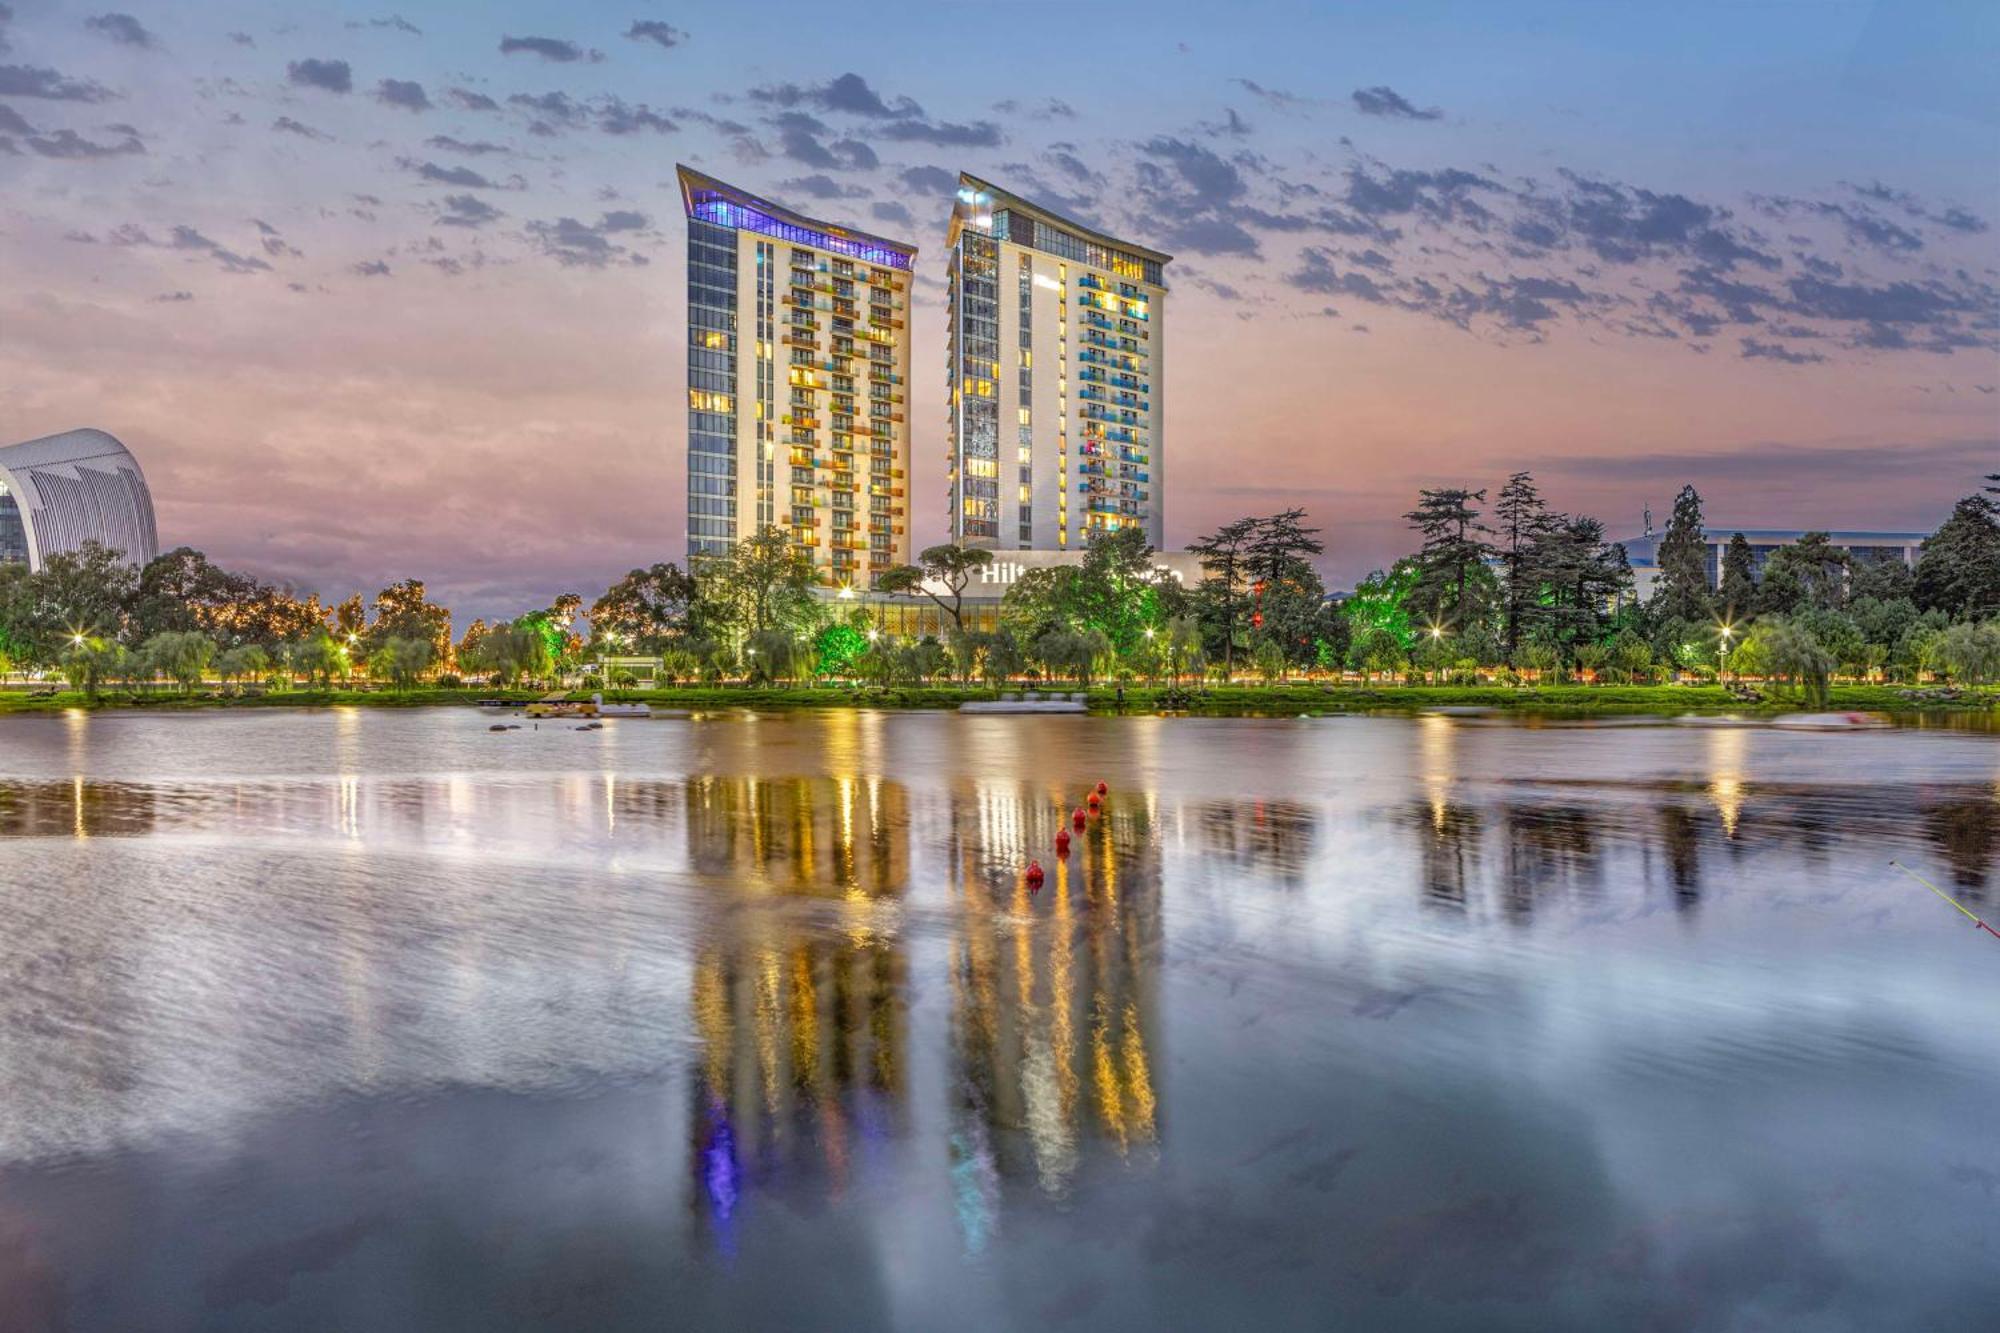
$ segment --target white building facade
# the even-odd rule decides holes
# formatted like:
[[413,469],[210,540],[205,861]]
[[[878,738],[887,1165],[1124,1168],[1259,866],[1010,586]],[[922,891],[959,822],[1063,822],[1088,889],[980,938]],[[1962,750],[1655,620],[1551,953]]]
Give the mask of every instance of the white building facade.
[[121,553],[127,562],[143,566],[159,555],[157,531],[150,491],[137,461],[120,441],[99,429],[79,429],[0,448],[0,562],[24,563],[38,571],[50,555],[75,551],[90,540]]
[[909,297],[916,247],[802,215],[683,166],[678,171],[688,219],[688,546],[690,557],[721,555],[735,542],[774,527],[786,529],[827,584],[867,588],[884,569],[910,561],[906,490],[910,450],[907,397],[910,364]]
[[954,542],[1000,550],[1080,551],[1090,535],[1137,525],[1156,549],[1164,542],[1164,268],[1171,256],[1087,228],[969,175],[962,174],[947,237],[949,368],[949,531]]

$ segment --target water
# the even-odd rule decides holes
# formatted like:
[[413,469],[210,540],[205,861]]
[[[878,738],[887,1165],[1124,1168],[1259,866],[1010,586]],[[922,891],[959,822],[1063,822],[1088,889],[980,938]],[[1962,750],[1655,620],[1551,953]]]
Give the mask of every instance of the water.
[[[495,732],[468,709],[0,718],[0,1329],[21,1330],[645,1328],[1991,1330],[2000,1285],[2000,946],[1887,864],[1894,856],[1972,903],[2000,908],[2000,745],[1954,729],[1835,735],[1662,727],[1579,729],[1427,719],[1197,720],[820,713]],[[1111,795],[1066,865],[1049,854],[1055,830],[1099,778]],[[1017,877],[1029,854],[1051,869],[1039,894]]]

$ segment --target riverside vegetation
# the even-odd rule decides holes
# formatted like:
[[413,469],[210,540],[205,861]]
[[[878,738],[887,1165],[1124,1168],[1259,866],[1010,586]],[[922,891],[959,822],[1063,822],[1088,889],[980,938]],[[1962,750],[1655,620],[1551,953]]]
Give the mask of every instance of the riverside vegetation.
[[[579,680],[617,696],[687,707],[837,705],[936,707],[1034,687],[1086,692],[1094,707],[1225,712],[1342,710],[1463,704],[1569,712],[1671,712],[1719,709],[1992,707],[2000,648],[2000,476],[1958,502],[1911,569],[1898,560],[1857,561],[1814,532],[1758,567],[1741,533],[1728,544],[1718,588],[1708,584],[1701,497],[1684,487],[1658,545],[1658,581],[1642,603],[1622,545],[1606,541],[1599,521],[1551,510],[1528,473],[1513,474],[1488,506],[1486,489],[1425,489],[1407,517],[1420,548],[1330,599],[1312,562],[1325,547],[1301,510],[1236,520],[1190,544],[1205,573],[1193,588],[1155,575],[1143,534],[1132,528],[1092,537],[1078,566],[1031,570],[1009,588],[992,628],[969,627],[963,593],[991,553],[946,544],[880,576],[878,590],[935,604],[944,633],[910,641],[883,632],[869,607],[832,598],[783,529],[771,528],[686,571],[668,562],[630,571],[587,607],[576,593],[495,623],[475,619],[455,638],[451,614],[414,578],[333,604],[220,567],[183,547],[136,569],[97,545],[51,557],[40,572],[0,565],[0,674],[18,681],[0,695],[0,710],[101,705],[432,703],[534,693]],[[633,659],[656,664],[651,688],[639,690]]]

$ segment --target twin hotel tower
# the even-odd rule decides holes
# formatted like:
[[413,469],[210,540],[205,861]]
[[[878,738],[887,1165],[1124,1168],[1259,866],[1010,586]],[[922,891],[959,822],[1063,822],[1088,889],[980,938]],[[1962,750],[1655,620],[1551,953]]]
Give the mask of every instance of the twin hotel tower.
[[[866,591],[883,570],[910,562],[910,298],[916,246],[807,217],[684,166],[678,172],[688,220],[688,540],[690,556],[722,554],[736,541],[776,525],[788,530],[828,585]],[[1162,544],[1163,253],[1101,234],[963,173],[947,233],[950,539],[999,551],[1076,552],[1091,533],[1141,526],[1155,548]]]

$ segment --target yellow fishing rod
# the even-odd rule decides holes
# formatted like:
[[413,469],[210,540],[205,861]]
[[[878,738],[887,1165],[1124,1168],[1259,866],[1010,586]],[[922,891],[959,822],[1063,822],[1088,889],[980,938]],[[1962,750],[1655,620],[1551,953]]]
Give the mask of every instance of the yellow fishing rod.
[[1890,864],[1901,870],[1972,921],[1975,926],[1996,938],[2000,938],[2000,933],[1967,908],[1955,898],[1941,890],[1927,879],[1893,859]]

